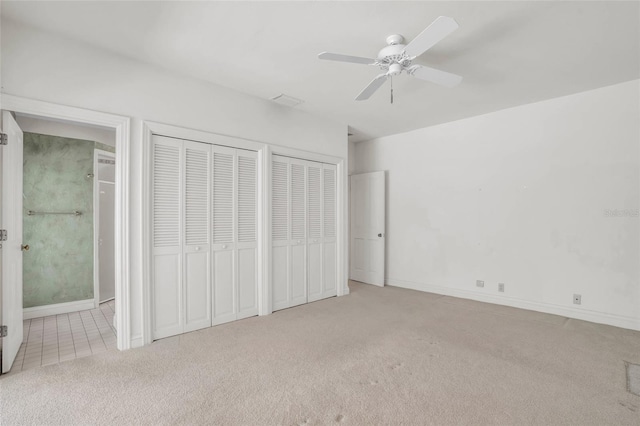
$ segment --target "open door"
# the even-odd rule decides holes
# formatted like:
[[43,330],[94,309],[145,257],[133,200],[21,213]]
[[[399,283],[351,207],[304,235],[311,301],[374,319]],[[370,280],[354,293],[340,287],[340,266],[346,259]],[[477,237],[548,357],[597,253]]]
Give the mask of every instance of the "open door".
[[351,223],[351,235],[350,248],[351,254],[350,279],[380,286],[384,286],[385,251],[385,171],[354,175],[350,177]]
[[1,316],[3,331],[5,326],[7,333],[2,339],[1,363],[2,374],[10,370],[23,339],[22,250],[28,250],[28,246],[22,246],[23,164],[23,133],[10,112],[2,111],[2,131],[6,136],[7,145],[1,145],[2,170],[0,218],[0,227],[6,234],[0,250],[1,262],[2,296],[2,307]]

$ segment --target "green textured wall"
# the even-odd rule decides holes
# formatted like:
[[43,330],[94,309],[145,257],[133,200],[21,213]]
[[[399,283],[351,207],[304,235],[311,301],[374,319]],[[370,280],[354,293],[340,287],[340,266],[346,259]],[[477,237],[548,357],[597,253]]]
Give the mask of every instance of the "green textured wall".
[[[94,142],[24,132],[24,207],[23,244],[29,244],[30,250],[23,255],[23,304],[24,308],[89,299],[93,298],[93,179],[86,176],[93,173]],[[83,215],[27,215],[28,210],[54,212],[80,211]],[[104,145],[98,144],[100,149],[105,149]]]

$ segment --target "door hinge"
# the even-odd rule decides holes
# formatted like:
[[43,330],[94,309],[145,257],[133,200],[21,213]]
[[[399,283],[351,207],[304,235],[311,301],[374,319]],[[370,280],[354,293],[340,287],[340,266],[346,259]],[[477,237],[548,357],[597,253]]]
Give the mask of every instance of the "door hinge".
[[8,326],[3,326],[5,325],[1,326],[0,327],[0,337],[7,337],[8,333]]
[[6,133],[0,133],[0,145],[7,145],[8,143],[8,137]]
[[0,229],[0,241],[7,241],[7,230],[2,229],[1,231]]

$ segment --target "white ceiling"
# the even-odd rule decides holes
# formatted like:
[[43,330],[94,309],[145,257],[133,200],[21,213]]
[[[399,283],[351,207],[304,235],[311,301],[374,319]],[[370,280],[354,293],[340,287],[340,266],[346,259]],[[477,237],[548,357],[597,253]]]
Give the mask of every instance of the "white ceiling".
[[[639,2],[585,2],[289,2],[5,2],[1,3],[3,17],[78,39],[120,54],[267,99],[281,93],[302,99],[306,102],[297,108],[348,124],[355,134],[350,140],[358,141],[406,131],[546,99],[640,78]],[[465,76],[462,85],[449,90],[405,75],[394,79],[394,105],[389,104],[389,85],[385,86],[368,101],[356,102],[354,98],[379,71],[374,67],[318,60],[316,54],[326,51],[373,58],[384,45],[387,34],[400,33],[410,40],[441,14],[458,20],[460,28],[422,56],[418,62]]]

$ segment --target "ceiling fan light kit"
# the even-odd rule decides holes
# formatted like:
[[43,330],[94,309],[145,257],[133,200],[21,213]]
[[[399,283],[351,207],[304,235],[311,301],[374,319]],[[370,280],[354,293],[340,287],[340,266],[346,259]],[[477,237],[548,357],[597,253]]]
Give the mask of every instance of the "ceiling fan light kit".
[[386,38],[387,46],[381,49],[376,59],[365,58],[326,52],[318,54],[319,59],[378,66],[383,72],[372,80],[355,99],[360,100],[366,100],[381,87],[388,78],[399,75],[404,72],[416,78],[432,82],[447,87],[454,87],[461,82],[462,77],[451,73],[420,65],[412,65],[412,61],[458,28],[457,22],[452,18],[440,16],[435,21],[408,44],[404,44],[404,36],[397,34],[390,35]]

